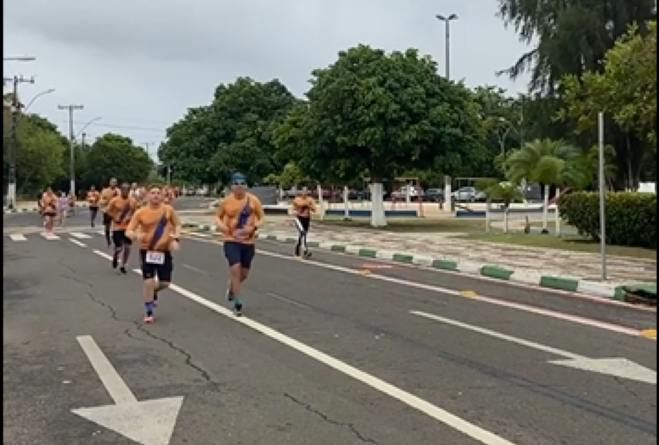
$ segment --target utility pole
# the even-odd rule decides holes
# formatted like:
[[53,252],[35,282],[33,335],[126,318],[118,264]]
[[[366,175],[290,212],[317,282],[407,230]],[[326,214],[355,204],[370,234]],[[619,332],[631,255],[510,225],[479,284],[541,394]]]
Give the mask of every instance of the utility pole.
[[69,126],[70,150],[70,155],[69,159],[70,163],[69,167],[70,169],[70,192],[74,197],[76,193],[75,166],[75,144],[74,121],[74,112],[79,111],[84,109],[84,105],[78,105],[71,104],[67,105],[58,105],[59,110],[68,110]]
[[27,83],[34,84],[34,78],[27,79],[22,76],[15,76],[12,78],[3,78],[3,82],[12,82],[13,87],[11,105],[10,103],[11,123],[10,142],[8,152],[8,165],[9,169],[8,174],[7,205],[9,209],[14,209],[16,204],[17,165],[18,143],[18,126],[22,106],[19,100],[18,91],[20,83]]

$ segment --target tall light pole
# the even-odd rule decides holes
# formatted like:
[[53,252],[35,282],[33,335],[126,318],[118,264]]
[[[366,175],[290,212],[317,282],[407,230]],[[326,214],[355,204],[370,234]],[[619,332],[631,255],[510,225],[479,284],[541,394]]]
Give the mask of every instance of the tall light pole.
[[447,16],[437,14],[436,17],[439,20],[444,22],[445,26],[445,75],[447,79],[450,79],[450,22],[458,19],[457,14],[451,14]]
[[56,91],[56,89],[52,88],[47,90],[46,90],[39,93],[33,97],[23,109],[23,113],[26,113],[28,110],[37,99],[45,95],[51,94],[52,93]]
[[85,109],[83,105],[77,105],[72,104],[68,105],[58,105],[59,110],[68,110],[69,120],[70,156],[69,155],[70,181],[70,192],[74,197],[76,192],[75,171],[75,144],[74,121],[74,112]]

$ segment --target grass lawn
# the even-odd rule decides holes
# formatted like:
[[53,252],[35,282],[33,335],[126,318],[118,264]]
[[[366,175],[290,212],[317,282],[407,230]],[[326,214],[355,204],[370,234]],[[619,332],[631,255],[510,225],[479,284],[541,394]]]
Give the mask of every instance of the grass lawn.
[[[521,246],[554,249],[564,250],[578,252],[599,253],[600,249],[600,244],[585,238],[577,236],[570,236],[558,237],[551,235],[515,233],[508,234],[496,233],[481,233],[469,234],[460,238],[478,241],[517,245]],[[657,256],[656,250],[633,247],[621,246],[607,246],[607,254],[635,258],[656,260]]]
[[378,231],[399,232],[412,233],[474,233],[483,232],[486,223],[482,220],[470,220],[450,218],[444,219],[436,218],[387,218],[387,227],[381,228],[374,228],[370,226],[370,217],[358,218],[354,218],[344,221],[341,217],[327,216],[322,222],[320,219],[314,220],[314,225],[321,227],[329,227],[357,228]]

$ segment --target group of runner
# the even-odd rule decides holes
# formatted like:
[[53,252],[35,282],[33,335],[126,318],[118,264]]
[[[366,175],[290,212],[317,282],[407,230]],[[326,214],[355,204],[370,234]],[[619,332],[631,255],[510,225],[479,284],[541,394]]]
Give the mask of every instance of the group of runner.
[[[138,245],[138,253],[143,280],[142,293],[145,309],[144,322],[153,324],[159,293],[169,287],[172,281],[174,252],[180,249],[181,222],[171,203],[172,195],[158,184],[142,188],[126,183],[119,185],[116,179],[112,178],[107,186],[99,192],[92,186],[87,194],[91,223],[94,227],[98,212],[102,214],[107,245],[112,249],[111,267],[126,275],[133,242]],[[242,316],[243,304],[241,296],[242,285],[248,277],[255,255],[255,242],[258,230],[264,222],[264,212],[260,199],[248,192],[245,176],[236,172],[231,178],[231,193],[219,204],[215,219],[217,229],[224,237],[223,247],[229,270],[229,277],[225,297],[233,306],[234,314]],[[292,207],[299,236],[295,251],[296,258],[307,258],[311,256],[307,244],[307,236],[312,212],[316,211],[314,200],[303,191],[294,201]],[[46,191],[41,199],[45,208],[51,208],[51,191]]]

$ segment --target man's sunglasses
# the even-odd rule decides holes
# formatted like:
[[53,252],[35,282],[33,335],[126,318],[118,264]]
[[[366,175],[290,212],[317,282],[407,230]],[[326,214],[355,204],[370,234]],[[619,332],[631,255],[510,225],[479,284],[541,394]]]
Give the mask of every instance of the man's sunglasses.
[[244,186],[247,184],[243,181],[235,181],[231,184],[238,186]]

